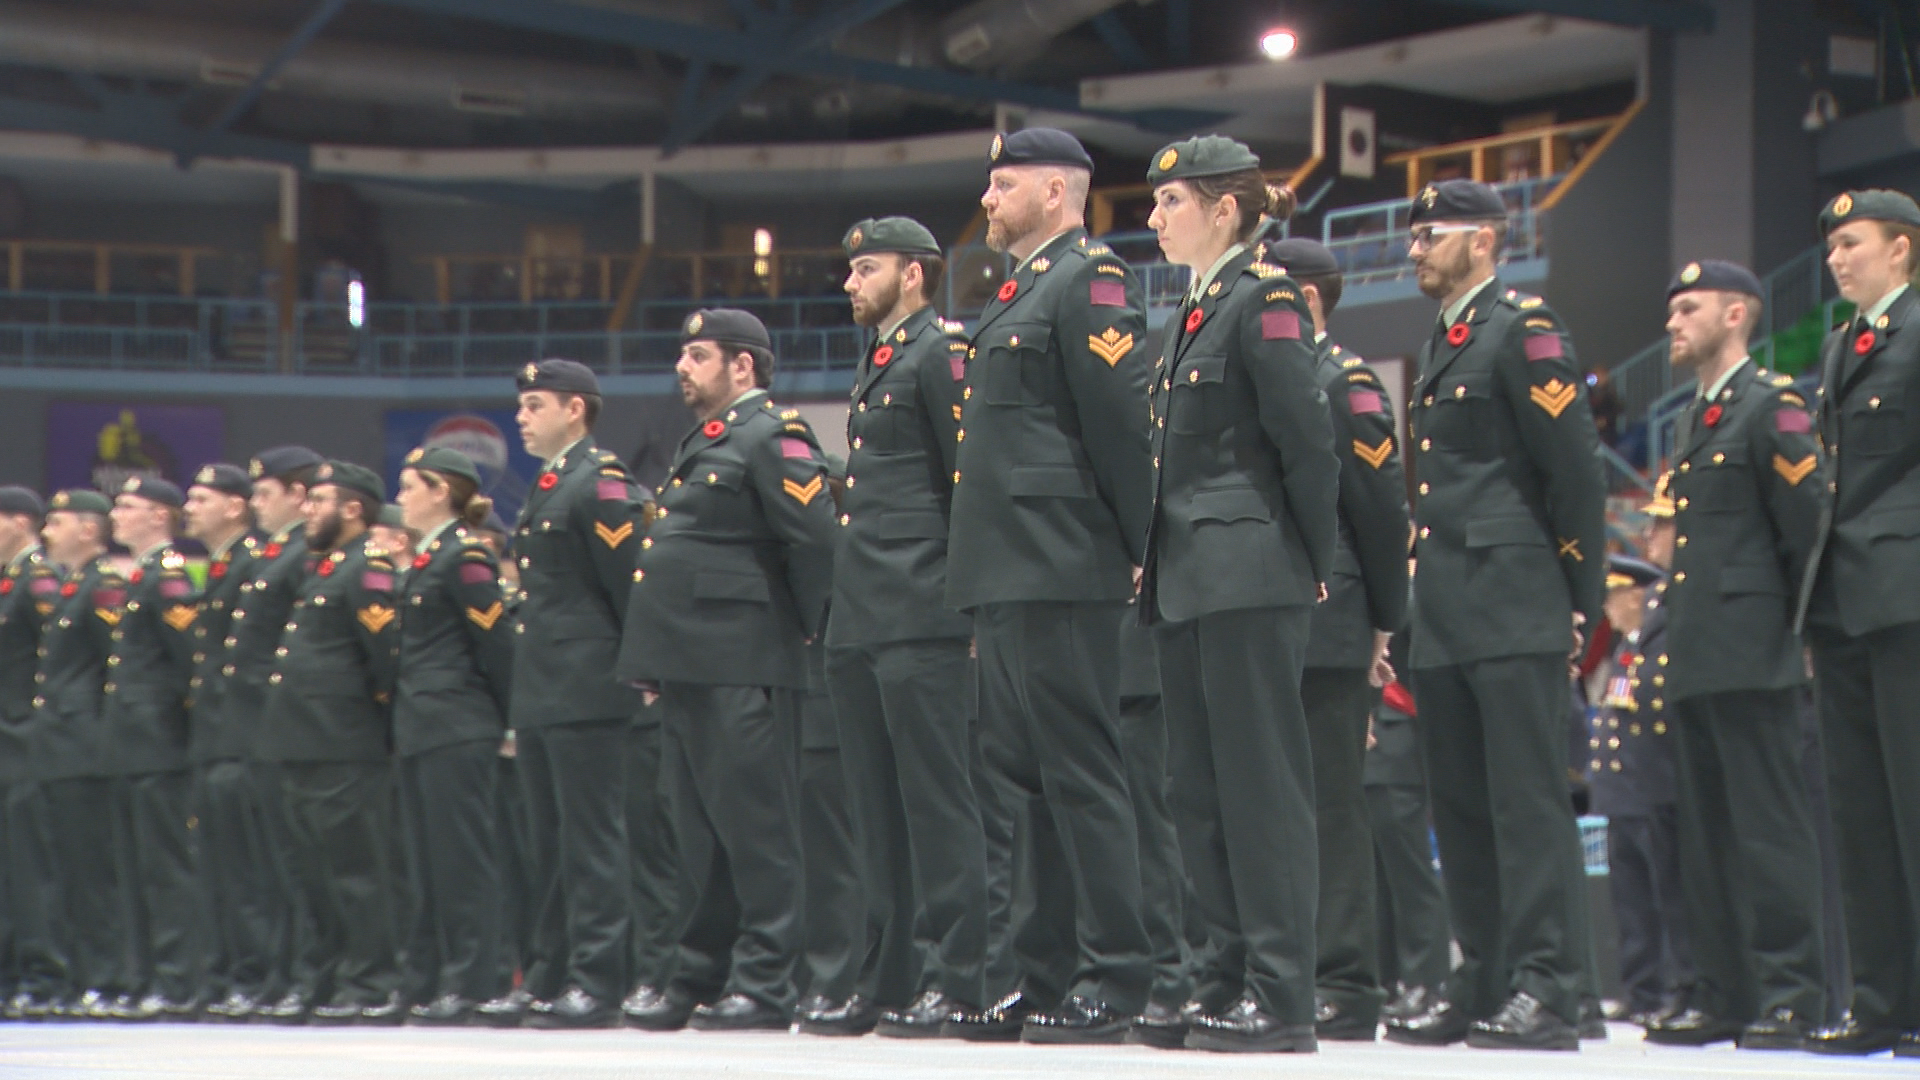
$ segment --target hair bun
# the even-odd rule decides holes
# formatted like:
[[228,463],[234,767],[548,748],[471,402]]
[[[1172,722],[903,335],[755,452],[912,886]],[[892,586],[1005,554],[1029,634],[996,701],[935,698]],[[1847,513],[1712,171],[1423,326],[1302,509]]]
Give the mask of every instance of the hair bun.
[[463,518],[468,525],[477,528],[484,526],[493,508],[493,500],[488,496],[476,493],[468,501],[463,512]]
[[1268,203],[1266,210],[1268,216],[1283,222],[1291,219],[1297,208],[1297,198],[1291,187],[1285,184],[1268,184],[1266,188]]

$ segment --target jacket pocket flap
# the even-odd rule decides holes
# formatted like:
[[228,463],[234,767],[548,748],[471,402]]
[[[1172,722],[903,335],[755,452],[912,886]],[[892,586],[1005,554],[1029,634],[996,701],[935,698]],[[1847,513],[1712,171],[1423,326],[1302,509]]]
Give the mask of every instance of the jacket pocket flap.
[[1920,535],[1920,507],[1904,507],[1879,511],[1872,516],[1869,534],[1870,538],[1893,537],[1908,537]]
[[1493,382],[1491,373],[1483,372],[1468,372],[1443,380],[1438,390],[1437,397],[1440,401],[1455,399],[1482,399],[1491,397],[1493,393]]
[[1786,595],[1786,588],[1779,571],[1771,567],[1759,566],[1729,566],[1721,570],[1720,585],[1722,594],[1763,594]]
[[737,490],[742,486],[746,472],[744,464],[736,461],[706,461],[696,460],[687,466],[686,482],[690,484],[699,483]]
[[1272,521],[1272,513],[1265,500],[1257,490],[1249,487],[1195,491],[1191,500],[1193,520],[1227,522],[1246,520],[1265,522]]
[[1028,349],[1045,351],[1050,344],[1052,329],[1047,323],[1018,323],[1004,326],[994,326],[987,346],[996,349]]
[[1547,540],[1540,527],[1533,519],[1525,517],[1509,517],[1477,520],[1468,523],[1466,531],[1466,547],[1477,548],[1512,545],[1547,546]]
[[884,540],[917,539],[946,539],[949,533],[948,523],[944,515],[934,510],[913,510],[909,511],[889,511],[881,513],[877,531],[878,536]]
[[696,598],[766,603],[770,600],[765,576],[755,574],[733,573],[718,571],[701,571],[695,574],[694,593]]
[[1173,385],[1176,389],[1181,386],[1195,386],[1220,383],[1224,381],[1228,357],[1224,354],[1188,357],[1180,363],[1182,371],[1173,378]]
[[1070,498],[1085,498],[1091,496],[1091,484],[1088,476],[1074,466],[1026,465],[1014,467],[1011,472],[1008,489],[1012,496],[1046,496]]

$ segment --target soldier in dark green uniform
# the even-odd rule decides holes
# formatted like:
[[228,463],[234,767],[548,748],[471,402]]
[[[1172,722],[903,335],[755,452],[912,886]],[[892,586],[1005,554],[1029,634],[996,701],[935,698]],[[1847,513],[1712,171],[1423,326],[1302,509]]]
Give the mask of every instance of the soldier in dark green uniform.
[[533,957],[524,985],[533,996],[531,1024],[545,1028],[618,1027],[622,997],[628,990],[630,852],[626,821],[629,782],[626,747],[640,696],[614,674],[642,524],[632,481],[617,456],[596,446],[591,434],[601,408],[598,381],[587,367],[571,360],[551,359],[528,365],[519,373],[519,424],[527,452],[546,461],[518,521],[515,545],[525,600],[519,612],[508,724],[516,732],[516,763],[526,794],[535,885],[540,892]]
[[190,1018],[199,1010],[206,920],[189,827],[192,775],[189,769],[186,701],[193,664],[192,626],[197,616],[196,586],[172,540],[186,500],[178,487],[158,477],[137,476],[126,479],[111,513],[115,540],[135,555],[124,602],[113,630],[103,719],[124,779],[125,816],[117,847],[132,925],[132,948],[142,996],[128,1008],[115,1010],[117,1020]]
[[678,969],[653,1009],[627,1012],[629,1022],[654,1031],[690,1024],[705,1031],[787,1028],[794,1004],[793,972],[803,937],[795,716],[775,698],[808,686],[804,646],[820,636],[833,586],[834,497],[827,492],[827,465],[805,420],[766,398],[773,376],[773,344],[760,320],[744,311],[723,308],[693,312],[680,329],[680,393],[701,422],[680,444],[640,556],[618,674],[658,692],[668,740],[660,777],[666,782],[689,895]]
[[[1086,235],[1083,216],[1093,165],[1077,139],[1057,129],[1032,128],[993,139],[985,207],[989,245],[1020,261],[980,317],[969,355],[961,440],[953,477],[947,603],[973,615],[979,663],[983,751],[994,781],[1028,827],[1014,887],[1033,901],[1016,906],[1014,940],[1024,976],[1019,995],[983,1012],[958,1013],[945,1027],[960,1037],[1055,1042],[1119,1042],[1146,1004],[1152,978],[1142,914],[1136,826],[1118,744],[1118,627],[1144,548],[1152,478],[1143,404],[1147,379],[1144,308],[1137,279],[1121,259]],[[1034,952],[1035,932],[1051,926],[1073,926],[1073,939]]]
[[42,629],[31,751],[43,780],[56,878],[55,939],[68,961],[71,989],[78,995],[63,1003],[59,1015],[79,1019],[109,1019],[113,1005],[132,1006],[124,896],[114,854],[116,796],[102,716],[112,638],[126,594],[126,582],[106,558],[111,503],[97,491],[68,489],[53,496],[43,530],[47,558],[65,571],[59,600]]
[[818,640],[806,646],[808,685],[804,690],[782,689],[776,693],[776,705],[794,716],[800,748],[796,793],[802,848],[804,934],[794,981],[799,1001],[793,1012],[801,1033],[834,1036],[861,1035],[870,1030],[879,1013],[854,993],[872,933],[843,761],[841,736],[827,683],[825,645]]
[[866,1008],[878,1011],[881,1034],[904,1037],[936,1035],[952,1011],[982,1008],[986,929],[986,854],[971,768],[967,708],[969,619],[945,607],[947,537],[966,368],[967,339],[935,314],[929,300],[945,272],[941,250],[931,233],[912,219],[893,217],[856,222],[842,240],[852,266],[845,285],[857,323],[878,331],[856,374],[848,425],[850,455],[827,640],[828,679],[841,729],[841,749],[854,818],[859,822],[865,887],[873,925],[857,992]]
[[1747,357],[1747,339],[1762,315],[1759,279],[1738,264],[1710,260],[1686,264],[1668,288],[1668,328],[1674,365],[1691,369],[1699,390],[1682,427],[1668,492],[1675,505],[1676,548],[1664,600],[1668,611],[1667,646],[1656,658],[1674,716],[1682,877],[1696,977],[1685,1008],[1647,1028],[1648,1041],[1694,1045],[1735,1038],[1743,1049],[1799,1049],[1808,1031],[1826,1017],[1818,848],[1800,765],[1799,687],[1807,680],[1802,644],[1793,627],[1793,597],[1815,543],[1825,487],[1806,403],[1789,378],[1756,368]]
[[1263,214],[1291,216],[1291,194],[1268,188],[1250,149],[1228,138],[1208,135],[1163,147],[1148,170],[1156,205],[1149,221],[1170,261],[1193,269],[1193,288],[1167,328],[1150,399],[1156,488],[1141,600],[1143,617],[1154,624],[1168,727],[1172,806],[1214,953],[1198,978],[1189,1048],[1230,1051],[1314,1051],[1317,865],[1310,738],[1300,692],[1312,607],[1327,598],[1336,549],[1340,466],[1312,342],[1313,319],[1297,281],[1258,259],[1251,244]]
[[1341,463],[1338,540],[1327,601],[1314,610],[1301,692],[1311,738],[1320,875],[1316,928],[1317,1033],[1320,1038],[1374,1040],[1385,995],[1380,984],[1372,835],[1363,780],[1368,719],[1381,688],[1394,676],[1384,657],[1391,635],[1404,623],[1408,593],[1406,488],[1391,399],[1373,368],[1329,338],[1326,326],[1341,297],[1344,279],[1330,251],[1313,240],[1283,239],[1267,247],[1266,260],[1285,268],[1299,286],[1314,320],[1318,381],[1328,398],[1335,452]]
[[513,636],[493,554],[474,532],[486,519],[492,500],[478,493],[481,476],[471,460],[454,449],[417,448],[406,456],[397,497],[408,527],[422,538],[401,589],[399,671],[394,713],[394,746],[398,761],[401,818],[415,910],[406,943],[411,1020],[429,1026],[458,1026],[475,1018],[501,1024],[520,1022],[520,1010],[485,1007],[510,989],[497,959],[502,909],[497,816],[498,752],[509,702]]
[[257,801],[252,797],[245,763],[247,732],[228,721],[226,705],[232,681],[221,674],[229,659],[225,646],[244,587],[252,582],[261,535],[254,533],[248,503],[254,488],[244,468],[219,463],[199,469],[185,495],[184,530],[206,547],[210,558],[191,629],[193,665],[186,702],[188,713],[188,759],[194,771],[191,811],[197,822],[196,863],[205,904],[203,994],[210,1015],[227,1020],[244,997],[250,1008],[264,992],[271,965],[271,915],[264,901],[270,887],[250,845],[259,830]]
[[1904,192],[1872,190],[1841,193],[1819,216],[1829,251],[1827,262],[1841,296],[1857,308],[1856,318],[1826,337],[1816,413],[1829,495],[1799,604],[1812,648],[1854,986],[1847,1021],[1808,1040],[1810,1050],[1853,1055],[1894,1047],[1897,1054],[1920,1055],[1920,505],[1920,315],[1920,297],[1909,284],[1920,274],[1920,207]]
[[1596,436],[1582,378],[1558,319],[1538,300],[1503,287],[1495,267],[1507,225],[1505,205],[1493,187],[1470,181],[1446,181],[1423,189],[1412,205],[1412,256],[1422,291],[1443,303],[1442,317],[1424,348],[1410,413],[1419,551],[1412,661],[1449,908],[1465,961],[1449,980],[1446,999],[1419,1016],[1388,1025],[1388,1038],[1425,1045],[1467,1040],[1475,1046],[1577,1049],[1587,943],[1580,842],[1566,791],[1568,660],[1583,625],[1599,625],[1604,565],[1604,484],[1595,455]]
[[315,563],[291,612],[277,655],[258,741],[260,756],[279,765],[280,797],[293,848],[288,858],[313,925],[314,1022],[397,1024],[405,1021],[397,959],[399,943],[392,861],[391,711],[400,637],[395,604],[395,566],[371,546],[367,529],[384,500],[384,484],[374,472],[351,463],[328,461],[315,472],[307,506],[307,538]]

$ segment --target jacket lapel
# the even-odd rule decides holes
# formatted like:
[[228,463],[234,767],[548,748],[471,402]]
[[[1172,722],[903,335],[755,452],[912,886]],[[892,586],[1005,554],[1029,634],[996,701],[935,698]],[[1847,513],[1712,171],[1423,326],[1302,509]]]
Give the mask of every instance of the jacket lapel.
[[1014,292],[1004,301],[1000,299],[1001,292],[988,301],[976,325],[974,335],[976,340],[983,331],[1008,310],[1019,305],[1031,291],[1035,278],[1051,269],[1058,256],[1070,247],[1082,244],[1087,235],[1083,227],[1068,230],[1045,245],[1015,271],[1010,280],[1015,286]]
[[1416,392],[1417,397],[1424,398],[1440,375],[1471,345],[1480,333],[1503,289],[1501,281],[1496,277],[1476,293],[1457,325],[1467,325],[1469,334],[1456,346],[1447,337],[1453,326],[1439,327],[1430,343],[1431,351],[1424,366]]
[[[1192,343],[1207,332],[1215,314],[1225,303],[1240,280],[1245,276],[1242,271],[1257,258],[1254,248],[1249,248],[1225,264],[1200,297],[1192,312],[1199,313],[1201,321],[1193,333],[1187,333],[1184,324],[1176,328],[1175,349],[1172,362],[1176,370]],[[1186,319],[1191,320],[1190,312]]]
[[[596,446],[590,435],[583,438],[565,453],[549,469],[543,468],[538,475],[533,489],[523,507],[520,520],[523,525],[531,520],[549,496],[550,491],[558,487],[561,479],[581,462],[590,459]],[[557,477],[552,485],[544,485],[545,478],[550,472]]]
[[[908,349],[934,317],[931,306],[919,310],[910,315],[883,340],[876,337],[863,360],[852,400],[857,403],[866,398],[869,392],[900,360]],[[888,364],[875,364],[875,358],[881,348],[889,348]]]
[[1861,334],[1851,332],[1842,336],[1841,356],[1845,372],[1840,391],[1842,398],[1857,383],[1908,319],[1915,303],[1914,290],[1910,288],[1896,300],[1882,317],[1884,327],[1877,322],[1870,330],[1874,335],[1869,349],[1863,353],[1856,351]]

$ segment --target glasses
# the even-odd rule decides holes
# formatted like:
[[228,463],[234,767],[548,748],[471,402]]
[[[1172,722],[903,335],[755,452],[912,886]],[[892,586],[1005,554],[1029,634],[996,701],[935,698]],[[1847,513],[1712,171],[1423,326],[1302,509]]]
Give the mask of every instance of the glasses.
[[1486,226],[1462,223],[1445,225],[1416,227],[1411,230],[1410,239],[1410,249],[1416,251],[1431,248],[1436,237],[1454,234],[1475,232]]

